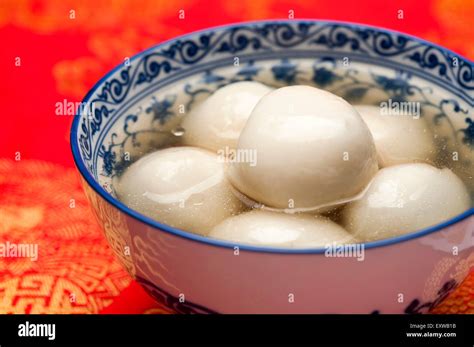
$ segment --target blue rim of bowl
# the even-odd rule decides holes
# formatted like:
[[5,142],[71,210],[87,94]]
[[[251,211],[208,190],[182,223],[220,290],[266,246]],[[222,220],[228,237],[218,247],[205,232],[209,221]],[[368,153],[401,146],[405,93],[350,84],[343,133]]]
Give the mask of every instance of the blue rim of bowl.
[[[70,137],[71,147],[74,161],[79,171],[89,186],[107,202],[124,213],[149,226],[182,238],[212,246],[235,249],[237,246],[239,250],[255,252],[289,254],[324,254],[327,248],[296,249],[269,247],[262,247],[223,241],[187,232],[156,221],[131,209],[103,189],[88,171],[81,157],[76,137],[80,119],[80,108],[73,120]],[[401,35],[425,45],[437,48],[446,53],[464,60],[474,68],[474,62],[446,48],[414,36],[393,30],[359,23],[329,20],[303,19],[293,20],[275,19],[273,20],[265,20],[241,22],[221,25],[191,32],[165,41],[138,53],[130,58],[130,63],[166,44],[172,43],[173,41],[192,37],[197,34],[222,29],[268,23],[288,23],[311,22],[325,24],[337,24],[342,26],[372,29],[390,34]],[[416,239],[453,225],[465,219],[474,214],[474,207],[457,216],[439,224],[397,237],[365,243],[363,243],[365,249],[378,248]],[[92,94],[110,77],[122,68],[124,64],[120,64],[110,71],[97,82],[85,96],[82,102],[87,103]]]

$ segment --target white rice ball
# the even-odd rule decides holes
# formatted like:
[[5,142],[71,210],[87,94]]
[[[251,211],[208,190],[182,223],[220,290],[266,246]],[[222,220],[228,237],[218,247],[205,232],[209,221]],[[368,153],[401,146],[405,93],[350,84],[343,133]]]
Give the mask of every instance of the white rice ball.
[[352,198],[360,193],[378,170],[375,147],[369,130],[356,110],[342,98],[328,92],[309,86],[290,86],[275,90],[264,96],[255,107],[240,136],[238,147],[240,153],[253,151],[257,159],[255,163],[242,161],[234,163],[229,170],[229,179],[238,190],[249,197],[268,206],[279,208],[310,208],[327,206]]
[[328,245],[348,243],[356,242],[354,238],[340,226],[325,217],[317,216],[313,216],[306,214],[296,214],[292,215],[283,213],[258,210],[252,211],[228,218],[213,228],[208,237],[220,239],[237,243],[248,244],[259,246],[267,246],[291,248],[309,248],[324,247]]
[[205,235],[217,224],[226,218],[239,212],[242,208],[241,202],[235,197],[225,176],[225,165],[219,161],[215,154],[201,149],[190,147],[173,147],[154,152],[141,158],[127,169],[115,185],[116,193],[120,200],[133,209],[160,222],[188,231]]
[[456,216],[469,209],[471,203],[469,195],[462,181],[449,169],[439,169],[427,164],[415,163],[388,167],[380,170],[371,183],[369,188],[362,198],[349,204],[343,213],[343,225],[358,239],[367,241],[378,240],[398,236],[440,223]]
[[222,150],[224,152],[226,147],[230,149],[235,149],[241,132],[252,110],[262,96],[269,92],[273,89],[260,83],[251,81],[244,81],[230,84],[219,89],[186,115],[181,125],[185,132],[183,136],[183,141],[185,145],[198,146],[216,152]]
[[430,130],[424,118],[419,118],[408,115],[393,115],[381,114],[381,108],[377,106],[356,105],[355,107],[367,125],[373,136],[377,152],[379,166],[384,167],[406,163],[415,162],[422,162],[433,163],[435,159],[437,152],[434,141],[434,136]]

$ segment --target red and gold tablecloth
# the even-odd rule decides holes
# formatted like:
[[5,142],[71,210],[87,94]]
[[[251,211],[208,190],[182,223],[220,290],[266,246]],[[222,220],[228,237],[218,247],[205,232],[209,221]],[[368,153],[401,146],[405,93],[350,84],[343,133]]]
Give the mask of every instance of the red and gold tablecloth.
[[[124,59],[151,45],[180,34],[211,26],[246,20],[285,18],[291,9],[296,18],[315,18],[344,20],[386,27],[416,35],[441,44],[474,60],[474,4],[474,0],[360,1],[299,0],[283,1],[259,0],[222,1],[124,0],[93,0],[87,1],[57,0],[0,0],[0,65],[2,69],[0,128],[0,242],[37,243],[41,252],[36,262],[23,258],[0,258],[0,313],[173,313],[168,309],[153,302],[136,283],[132,281],[116,261],[90,211],[74,168],[69,146],[69,128],[72,120],[70,116],[56,116],[55,105],[58,101],[80,101],[90,87],[105,73]],[[435,313],[474,313],[474,272],[436,309]],[[185,18],[179,19],[180,10],[184,10]]]

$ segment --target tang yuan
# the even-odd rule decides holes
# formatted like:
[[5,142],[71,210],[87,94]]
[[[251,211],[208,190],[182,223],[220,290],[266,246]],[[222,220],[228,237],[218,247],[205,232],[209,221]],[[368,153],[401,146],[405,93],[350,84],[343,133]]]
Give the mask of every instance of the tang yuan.
[[279,208],[288,208],[291,204],[296,208],[309,208],[326,206],[352,198],[362,192],[378,169],[375,148],[372,137],[365,123],[355,109],[343,99],[331,93],[309,86],[290,86],[275,90],[264,96],[255,107],[241,134],[238,145],[238,151],[254,151],[257,155],[256,165],[246,162],[235,162],[229,171],[229,179],[236,188],[247,196],[268,206]]
[[433,163],[436,155],[436,150],[433,135],[424,119],[417,115],[392,115],[382,113],[380,107],[357,105],[355,107],[366,123],[373,136],[377,152],[378,162],[381,167],[413,162],[424,162]]
[[201,234],[205,234],[213,227],[226,218],[240,211],[242,207],[240,202],[231,191],[231,187],[225,176],[225,164],[220,162],[215,154],[201,149],[189,147],[172,147],[154,152],[141,158],[127,169],[115,185],[116,192],[120,200],[137,211],[160,222],[189,231]]
[[235,150],[239,136],[252,110],[259,100],[273,89],[257,82],[245,81],[230,84],[219,89],[191,111],[183,120],[181,125],[185,130],[183,137],[184,144],[201,147],[216,152],[228,149]]
[[312,216],[308,214],[289,214],[258,210],[252,211],[228,218],[213,228],[209,235],[210,237],[238,243],[250,244],[260,246],[268,246],[292,248],[308,248],[323,247],[334,244],[342,244],[355,242],[353,237],[339,225],[324,217],[316,216]]
[[343,214],[343,223],[347,230],[360,240],[372,241],[401,235],[431,226],[454,217],[469,209],[470,203],[470,197],[462,181],[449,168],[439,169],[427,164],[417,163],[393,166],[380,170],[371,183],[369,188],[362,198],[351,203],[347,206]]

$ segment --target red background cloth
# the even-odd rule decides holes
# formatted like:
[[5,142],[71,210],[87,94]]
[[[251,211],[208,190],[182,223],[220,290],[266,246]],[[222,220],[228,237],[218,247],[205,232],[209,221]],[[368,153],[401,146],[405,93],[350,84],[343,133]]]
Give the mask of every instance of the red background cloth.
[[[0,312],[51,312],[163,313],[171,311],[153,302],[125,273],[117,264],[90,212],[79,185],[69,147],[69,130],[72,116],[56,116],[55,103],[64,101],[79,101],[101,76],[128,57],[151,45],[184,33],[212,26],[248,20],[279,18],[287,18],[290,10],[294,11],[295,18],[335,19],[369,24],[398,30],[436,42],[474,60],[474,24],[474,0],[362,1],[281,1],[259,0],[220,1],[122,0],[108,1],[102,0],[78,1],[2,0],[0,4],[0,22],[2,82],[0,86],[2,105],[0,132],[0,241],[37,242],[40,247],[40,258],[36,263],[19,259],[0,259]],[[474,275],[471,275],[435,312],[457,312],[474,313]],[[179,19],[179,10],[184,10],[185,18]],[[22,63],[15,66],[18,57]],[[71,198],[75,206],[70,208]]]

